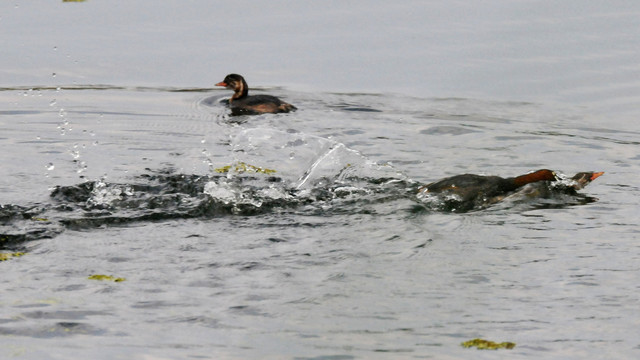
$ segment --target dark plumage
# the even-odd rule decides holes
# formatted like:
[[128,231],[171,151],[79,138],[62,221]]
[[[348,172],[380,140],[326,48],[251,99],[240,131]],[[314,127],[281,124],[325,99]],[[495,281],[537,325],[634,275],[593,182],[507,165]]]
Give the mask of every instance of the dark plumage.
[[501,195],[515,190],[529,183],[540,181],[557,179],[554,172],[550,170],[543,169],[535,172],[516,177],[504,178],[497,176],[486,176],[471,174],[466,174],[449,177],[427,185],[420,190],[432,193],[450,193],[459,195],[464,200],[471,200],[479,196],[490,197]]
[[555,173],[551,170],[543,169],[534,172],[516,177],[504,178],[497,176],[486,176],[471,174],[467,174],[459,175],[443,179],[420,188],[419,192],[441,195],[448,206],[458,211],[466,211],[491,204],[499,201],[509,194],[521,187],[527,184],[540,181],[550,181],[557,180]]
[[[460,212],[481,208],[499,201],[528,184],[537,185],[534,190],[529,189],[526,196],[533,197],[544,197],[546,193],[554,190],[560,192],[575,193],[603,174],[603,172],[581,172],[572,177],[569,182],[559,179],[552,170],[544,169],[516,177],[506,178],[495,176],[485,176],[470,174],[459,175],[443,179],[420,188],[419,192],[423,194],[435,194],[442,201],[445,208]],[[549,188],[549,182],[554,182],[553,188]]]
[[228,74],[222,82],[217,83],[216,86],[223,86],[235,92],[228,101],[233,115],[253,115],[267,113],[284,113],[296,110],[296,107],[283,101],[276,97],[268,95],[248,95],[249,88],[245,80],[241,75],[235,74]]

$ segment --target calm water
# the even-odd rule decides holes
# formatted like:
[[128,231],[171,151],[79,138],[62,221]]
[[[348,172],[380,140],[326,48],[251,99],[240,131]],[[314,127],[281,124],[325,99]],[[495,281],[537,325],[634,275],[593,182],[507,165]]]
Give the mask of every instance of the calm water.
[[[106,2],[69,3],[36,1],[0,4],[1,45],[0,138],[0,246],[4,252],[23,251],[27,254],[0,262],[3,278],[0,301],[0,357],[24,359],[324,359],[611,359],[636,359],[639,355],[639,215],[640,129],[637,122],[640,88],[637,41],[640,6],[631,3],[539,2],[495,2],[486,8],[464,2],[383,4],[356,3],[315,4],[275,2],[263,6],[193,1],[161,6],[145,0],[116,7]],[[559,195],[544,199],[513,198],[489,208],[460,214],[435,210],[414,195],[419,185],[461,172],[514,176],[540,168],[550,168],[567,175],[588,170],[607,172],[578,195]],[[230,118],[219,102],[230,92],[209,88],[231,71],[243,73],[257,92],[278,95],[300,108],[293,114]],[[485,352],[461,347],[460,342],[476,338],[517,343],[516,349]],[[94,273],[126,278],[121,282],[89,280]]]

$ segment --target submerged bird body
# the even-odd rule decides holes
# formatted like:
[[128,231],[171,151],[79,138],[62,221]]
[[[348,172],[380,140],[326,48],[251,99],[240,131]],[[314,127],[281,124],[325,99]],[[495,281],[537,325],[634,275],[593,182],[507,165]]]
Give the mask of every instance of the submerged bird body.
[[436,195],[445,207],[454,211],[467,211],[488,206],[501,200],[528,184],[541,183],[543,187],[548,189],[549,183],[558,181],[558,185],[553,188],[557,191],[572,192],[581,189],[600,176],[604,172],[586,172],[578,173],[568,181],[559,179],[552,170],[544,169],[516,177],[504,178],[497,176],[486,176],[471,174],[459,175],[443,179],[420,188],[419,193],[423,196]]
[[223,86],[235,92],[228,101],[233,115],[251,115],[267,113],[284,113],[296,110],[294,106],[285,102],[274,96],[268,95],[248,95],[249,88],[245,80],[241,75],[233,74],[228,74],[222,82],[217,83],[216,86]]
[[550,170],[544,169],[534,172],[516,177],[504,178],[497,176],[486,176],[471,174],[466,174],[450,177],[427,185],[421,188],[422,192],[446,194],[452,195],[462,202],[470,202],[474,204],[479,201],[486,202],[494,202],[494,198],[503,196],[529,183],[548,180],[549,181],[557,179],[554,172]]

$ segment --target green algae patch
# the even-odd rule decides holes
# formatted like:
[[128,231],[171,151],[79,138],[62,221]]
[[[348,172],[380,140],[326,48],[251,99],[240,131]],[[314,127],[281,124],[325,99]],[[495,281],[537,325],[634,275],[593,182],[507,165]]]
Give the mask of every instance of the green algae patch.
[[472,340],[466,341],[461,343],[461,347],[462,346],[466,348],[475,347],[478,349],[483,350],[511,349],[513,349],[517,344],[510,342],[506,342],[498,343],[491,341],[477,338]]
[[233,171],[239,173],[245,173],[243,172],[252,173],[261,173],[269,175],[270,174],[276,173],[276,170],[265,168],[260,167],[249,164],[243,162],[239,162],[234,165],[229,165],[214,169],[218,173],[227,173]]
[[19,257],[24,255],[27,253],[22,252],[18,252],[8,253],[0,252],[0,261],[5,261],[10,259],[13,258]]
[[88,279],[93,280],[105,281],[122,282],[126,280],[125,278],[116,277],[109,275],[95,274],[89,276]]

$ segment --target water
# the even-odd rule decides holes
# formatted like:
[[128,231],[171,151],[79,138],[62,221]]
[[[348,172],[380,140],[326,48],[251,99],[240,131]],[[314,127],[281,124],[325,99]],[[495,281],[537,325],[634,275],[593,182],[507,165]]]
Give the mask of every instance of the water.
[[[4,46],[0,118],[0,245],[4,252],[26,252],[0,263],[5,278],[0,299],[0,341],[3,357],[26,359],[110,358],[143,359],[228,358],[304,359],[631,358],[638,357],[638,185],[638,87],[635,43],[639,8],[632,4],[538,6],[536,2],[496,3],[486,9],[464,3],[375,5],[294,5],[262,18],[266,8],[201,2],[161,5],[138,2],[118,10],[102,2],[34,3],[4,4],[1,19]],[[538,168],[550,168],[568,175],[587,170],[606,172],[578,195],[557,195],[544,199],[511,199],[485,209],[463,213],[437,211],[415,195],[419,185],[463,172],[515,176]],[[230,92],[209,88],[231,71],[243,73],[256,92],[278,95],[299,108],[295,113],[231,119],[219,102]],[[486,352],[462,348],[459,343],[476,337],[517,343],[515,349]],[[94,273],[126,278],[120,282],[89,280]]]

